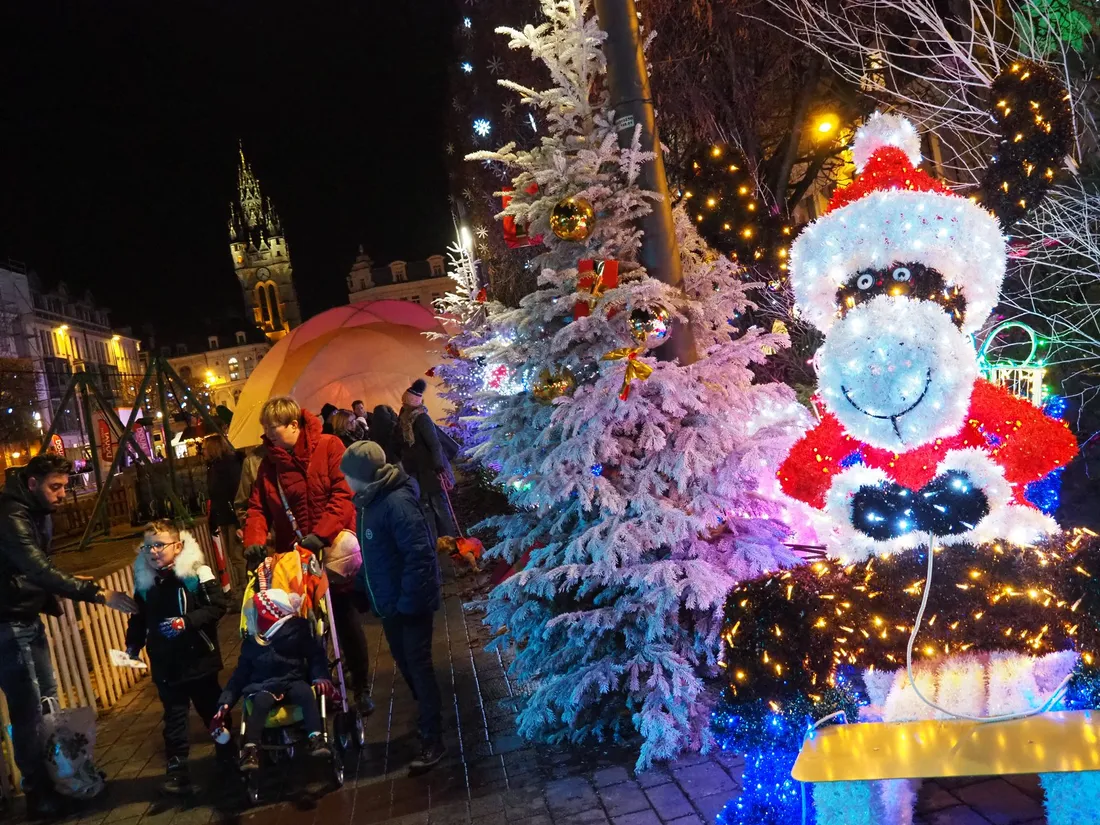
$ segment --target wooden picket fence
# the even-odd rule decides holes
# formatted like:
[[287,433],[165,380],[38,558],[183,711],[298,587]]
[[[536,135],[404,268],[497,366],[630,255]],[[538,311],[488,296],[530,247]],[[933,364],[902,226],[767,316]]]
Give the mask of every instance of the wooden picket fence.
[[[43,616],[50,653],[58,688],[60,708],[91,707],[98,713],[114,707],[126,693],[147,677],[149,671],[115,667],[110,662],[110,649],[124,650],[128,616],[104,606],[60,599],[63,615],[59,617]],[[20,776],[14,762],[7,705],[0,694],[0,797],[9,798],[18,792]],[[103,589],[134,593],[133,567],[128,561],[125,566],[96,581]],[[217,570],[211,534],[205,519],[199,519],[190,530],[198,541],[211,568]],[[147,653],[142,649],[141,656],[148,666]]]

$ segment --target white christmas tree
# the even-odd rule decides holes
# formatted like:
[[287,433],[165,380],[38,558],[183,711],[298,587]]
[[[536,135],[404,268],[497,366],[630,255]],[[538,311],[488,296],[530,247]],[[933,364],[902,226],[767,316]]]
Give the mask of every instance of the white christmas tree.
[[[642,738],[637,767],[710,743],[701,674],[716,663],[725,595],[737,579],[793,563],[775,503],[760,493],[759,477],[773,475],[779,459],[803,428],[803,413],[785,385],[754,385],[750,365],[786,341],[753,328],[739,335],[730,321],[749,305],[737,267],[708,250],[682,213],[676,218],[686,285],[683,292],[648,276],[636,259],[643,238],[635,223],[658,197],[636,185],[639,168],[652,157],[637,148],[619,149],[604,86],[603,37],[584,0],[543,0],[546,23],[519,31],[503,28],[512,48],[527,48],[547,69],[554,85],[543,92],[502,81],[543,114],[550,128],[534,149],[475,153],[469,159],[502,163],[513,171],[514,199],[505,211],[543,237],[547,251],[532,262],[539,274],[537,290],[523,298],[518,308],[489,307],[485,340],[464,352],[508,370],[510,390],[478,393],[471,403],[480,410],[475,458],[494,465],[518,512],[487,521],[501,539],[491,551],[511,562],[525,560],[520,571],[490,592],[486,622],[507,630],[495,642],[515,649],[513,671],[530,693],[520,716],[520,733],[542,741]],[[594,223],[588,236],[570,242],[554,235],[550,218],[555,205],[569,197],[591,206]],[[659,360],[649,350],[689,327],[703,356],[691,365]],[[618,263],[618,280],[597,278],[603,260]],[[577,271],[582,261],[598,262],[586,280]]]

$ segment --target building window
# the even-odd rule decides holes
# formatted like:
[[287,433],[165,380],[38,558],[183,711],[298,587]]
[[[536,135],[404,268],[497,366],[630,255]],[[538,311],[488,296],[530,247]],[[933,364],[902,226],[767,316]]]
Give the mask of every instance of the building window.
[[228,359],[229,381],[234,381],[239,380],[240,375],[239,370],[239,363],[237,357],[231,357]]
[[389,264],[393,283],[407,282],[407,266],[405,261],[394,261]]
[[177,355],[187,355],[187,345],[179,342],[176,346]]
[[218,336],[208,336],[208,348],[211,350],[215,350],[219,348],[219,343]]
[[273,282],[268,282],[267,285],[269,305],[271,313],[271,320],[272,328],[276,330],[281,329],[283,325],[281,314],[281,308],[276,287]]
[[246,344],[246,334],[242,331],[237,331],[235,334],[235,340],[237,344],[242,345]]
[[263,325],[269,328],[271,322],[267,299],[267,293],[263,284],[257,284],[256,289],[256,299],[257,305],[260,310],[260,320]]
[[429,256],[427,260],[429,264],[431,277],[443,277],[445,274],[444,258],[440,255]]

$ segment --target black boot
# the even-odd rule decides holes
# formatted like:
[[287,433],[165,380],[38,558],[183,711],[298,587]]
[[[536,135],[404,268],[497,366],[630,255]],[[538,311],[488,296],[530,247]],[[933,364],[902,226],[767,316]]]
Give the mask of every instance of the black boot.
[[260,766],[259,750],[257,745],[249,743],[243,746],[241,753],[239,768],[242,772],[253,772],[259,770]]
[[174,794],[187,794],[191,792],[192,786],[188,766],[185,759],[178,757],[171,757],[168,761],[165,781],[162,788],[165,793]]
[[420,772],[428,770],[435,765],[443,758],[446,753],[446,748],[440,736],[436,738],[422,740],[422,743],[420,755],[410,763],[410,769],[414,772]]
[[306,749],[309,756],[315,758],[329,758],[331,755],[331,751],[326,744],[322,733],[313,733],[308,736]]
[[368,690],[356,690],[354,694],[355,696],[355,706],[359,713],[364,717],[368,716],[374,712],[375,706]]
[[51,821],[60,818],[65,812],[64,799],[49,785],[40,790],[27,789],[25,793],[28,820],[35,821]]

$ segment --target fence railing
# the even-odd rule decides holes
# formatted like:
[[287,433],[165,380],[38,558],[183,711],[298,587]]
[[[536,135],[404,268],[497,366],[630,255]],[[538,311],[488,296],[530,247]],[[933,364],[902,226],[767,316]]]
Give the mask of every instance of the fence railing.
[[[147,677],[148,671],[116,667],[111,664],[109,650],[124,650],[128,616],[104,606],[61,599],[62,613],[61,617],[43,616],[51,660],[58,685],[58,697],[61,708],[91,707],[98,713],[114,707],[126,693]],[[15,764],[10,734],[10,719],[5,701],[0,700],[0,796],[10,797],[19,791],[20,776]],[[134,593],[133,565],[127,559],[119,569],[97,580],[102,589]],[[211,534],[205,519],[199,519],[190,530],[199,543],[211,568],[217,570]],[[144,649],[140,657],[149,664]]]

